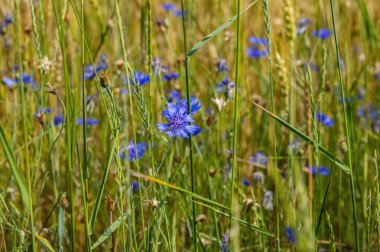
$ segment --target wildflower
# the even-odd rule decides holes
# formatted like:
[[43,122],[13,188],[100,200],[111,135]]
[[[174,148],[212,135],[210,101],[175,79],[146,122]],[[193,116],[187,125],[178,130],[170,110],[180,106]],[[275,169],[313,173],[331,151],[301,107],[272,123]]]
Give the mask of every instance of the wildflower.
[[53,64],[53,63],[51,60],[50,62],[47,56],[44,56],[41,60],[41,62],[39,66],[38,67],[38,68],[43,70],[44,73],[47,73],[50,69]]
[[220,113],[222,111],[223,107],[227,106],[226,105],[226,101],[222,98],[213,98],[212,100],[216,105]]
[[[94,126],[99,124],[100,122],[101,121],[97,119],[87,118],[86,119],[85,125],[88,126]],[[79,125],[83,125],[84,123],[83,119],[81,118],[77,118],[76,120],[76,124]]]
[[328,127],[332,127],[334,124],[335,123],[334,120],[330,119],[326,114],[322,113],[319,113],[319,111],[316,115],[317,121],[321,123],[325,126]]
[[362,119],[366,119],[367,113],[371,120],[375,120],[378,119],[378,113],[376,109],[370,104],[367,106],[362,106],[358,108],[357,112],[357,116],[361,117]]
[[107,64],[104,62],[103,62],[94,69],[94,67],[91,63],[89,66],[85,66],[84,69],[84,80],[89,80],[93,79],[96,75],[98,73],[105,70],[107,68]]
[[225,59],[219,59],[216,65],[217,72],[219,73],[226,72],[228,71],[227,62]]
[[152,63],[152,67],[151,65],[154,75],[159,76],[161,72],[163,68],[161,61],[159,58],[153,58]]
[[137,181],[135,180],[133,180],[131,184],[131,187],[134,192],[138,192],[139,190],[139,185]]
[[169,122],[167,123],[161,123],[157,124],[158,129],[162,132],[164,132],[170,137],[174,138],[178,137],[185,138],[189,138],[190,135],[196,135],[200,133],[201,129],[196,125],[190,125],[193,121],[193,114],[188,114],[187,107],[183,106],[183,102],[178,102],[174,104],[168,104],[166,109],[162,112],[162,116]]
[[313,37],[318,38],[322,40],[325,40],[329,38],[329,37],[334,33],[325,28],[321,28],[323,29],[315,30],[313,31],[312,34]]
[[311,22],[310,23],[310,19],[306,18],[301,18],[298,23],[297,26],[296,34],[299,35],[301,35],[305,33]]
[[265,175],[261,172],[256,172],[253,174],[253,178],[259,183],[263,183],[265,178]]
[[[322,166],[318,167],[318,171],[317,172],[316,167],[317,166],[313,165],[311,171],[312,175],[314,175],[314,176],[318,173],[319,175],[326,176],[330,175],[330,169],[328,167],[324,166]],[[306,169],[310,172],[310,168],[307,166],[306,165]]]
[[57,126],[61,124],[62,122],[63,124],[63,117],[61,116],[55,116],[54,119],[54,126]]
[[[133,159],[137,159],[137,160],[141,159],[143,155],[144,155],[148,148],[148,144],[146,143],[136,143],[136,146],[135,144],[132,140],[129,145],[127,145],[125,149],[128,155],[128,159],[129,161],[133,161]],[[120,150],[119,153],[121,160],[124,160],[125,158],[123,150]]]
[[249,43],[253,45],[248,48],[246,52],[248,57],[250,58],[259,59],[268,55],[269,51],[269,47],[268,40],[264,38],[252,37],[249,38]]
[[180,101],[181,100],[180,93],[178,90],[172,90],[170,93],[168,98],[167,99],[169,103],[175,103]]
[[6,30],[6,27],[12,23],[12,18],[8,13],[5,17],[4,21],[1,23],[0,28],[0,35],[4,35]]
[[172,4],[170,3],[164,3],[162,6],[162,8],[166,11],[171,11],[177,8]]
[[168,72],[168,73],[163,74],[162,79],[162,81],[166,82],[169,81],[174,80],[179,78],[179,74],[177,73]]
[[[202,106],[200,101],[196,97],[192,96],[190,98],[190,104],[191,114],[194,114],[200,110]],[[182,102],[182,106],[186,108],[187,111],[187,108],[188,110],[187,99],[182,99],[181,104]]]
[[255,155],[249,158],[249,161],[255,164],[256,164],[266,167],[268,162],[268,158],[263,152],[259,151],[255,153]]
[[150,204],[153,209],[157,208],[158,207],[160,202],[156,200],[158,199],[154,198],[151,200],[150,199]]
[[[30,85],[37,90],[38,86],[36,82],[33,78],[33,75],[27,75],[26,73],[22,73],[22,79],[24,84],[26,85]],[[6,77],[3,77],[3,81],[6,86],[10,88],[14,87],[16,84],[20,84],[20,78],[16,78],[14,79]]]
[[273,192],[271,191],[266,191],[264,194],[262,202],[263,206],[266,210],[273,210]]
[[224,78],[220,84],[215,84],[216,92],[224,94],[226,98],[231,99],[232,97],[232,88],[236,87],[235,86],[235,83],[232,82],[228,79],[230,78]]
[[134,77],[129,79],[129,83],[132,84],[136,84],[141,86],[146,84],[150,82],[150,76],[143,73],[135,71],[134,73]]
[[242,181],[242,184],[247,187],[251,186],[251,182],[247,179],[245,177]]
[[285,231],[287,238],[288,242],[293,245],[296,244],[297,240],[296,238],[296,234],[294,232],[292,228],[288,227],[287,228],[286,226]]
[[228,233],[224,233],[223,236],[223,240],[222,240],[220,245],[221,251],[222,252],[228,252],[229,236],[229,234]]

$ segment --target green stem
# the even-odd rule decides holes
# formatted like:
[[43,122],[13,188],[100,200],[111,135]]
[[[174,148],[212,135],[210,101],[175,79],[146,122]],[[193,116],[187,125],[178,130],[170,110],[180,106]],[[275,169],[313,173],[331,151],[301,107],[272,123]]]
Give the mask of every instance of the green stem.
[[[184,1],[182,0],[181,1],[182,21],[183,35],[184,51],[185,57],[185,61],[186,83],[186,95],[188,110],[188,114],[191,114],[190,95],[189,73],[188,59],[187,52],[187,44],[186,27],[185,23],[184,6]],[[190,134],[189,138],[190,158],[191,180],[191,187],[192,193],[195,193],[195,179],[193,163],[193,152],[192,139],[192,135]],[[193,235],[194,251],[197,251],[197,235],[196,218],[196,214],[194,198],[192,198],[192,204],[193,226]]]
[[339,82],[342,99],[343,108],[345,121],[345,130],[347,140],[348,154],[350,173],[351,200],[353,212],[353,216],[355,236],[355,247],[356,251],[360,251],[359,250],[358,229],[357,224],[356,206],[355,199],[355,190],[354,173],[352,169],[352,160],[350,132],[348,118],[344,88],[340,58],[339,48],[338,44],[336,27],[335,20],[335,16],[333,4],[333,0],[330,0],[330,4],[332,19],[334,35],[335,46],[336,50],[336,57],[338,68],[339,78]]

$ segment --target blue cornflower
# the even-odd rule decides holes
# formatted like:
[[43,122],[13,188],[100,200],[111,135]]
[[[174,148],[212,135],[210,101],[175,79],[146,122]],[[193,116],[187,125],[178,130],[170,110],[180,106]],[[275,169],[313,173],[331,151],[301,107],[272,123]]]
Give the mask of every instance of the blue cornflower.
[[227,61],[224,59],[220,59],[217,61],[216,68],[218,73],[227,72],[228,70]]
[[143,73],[135,71],[134,73],[134,77],[133,79],[131,78],[129,79],[129,83],[132,84],[136,84],[141,86],[146,84],[150,82],[150,78],[149,75],[147,75]]
[[[22,79],[24,84],[27,85],[31,85],[33,88],[38,89],[38,87],[37,83],[33,78],[33,74],[29,75],[24,72],[22,74]],[[13,78],[3,77],[3,81],[6,86],[8,87],[12,87],[21,82],[19,78],[11,79]]]
[[162,6],[162,8],[166,11],[171,11],[176,9],[176,8],[173,4],[169,3],[164,3]]
[[63,124],[63,117],[61,116],[55,116],[54,119],[54,126],[57,126],[61,124],[62,122]]
[[248,57],[252,58],[259,59],[268,55],[269,51],[269,47],[268,40],[264,38],[254,37],[251,36],[249,39],[249,43],[253,45],[249,47],[246,52]]
[[131,187],[134,192],[138,192],[139,190],[139,185],[137,181],[135,180],[133,180],[131,184]]
[[[190,97],[190,102],[191,114],[194,114],[200,110],[202,106],[200,100],[193,96]],[[186,112],[188,110],[187,99],[182,99],[181,104],[182,102],[182,106],[186,108]]]
[[301,35],[305,33],[311,22],[310,19],[306,18],[301,18],[298,23],[297,26],[296,33],[297,35]]
[[162,82],[163,80],[164,82],[174,80],[179,78],[179,74],[177,73],[168,72],[168,73],[163,74],[162,78]]
[[222,240],[220,245],[221,251],[222,252],[228,252],[229,237],[228,233],[224,233],[223,236],[223,240]]
[[251,186],[251,182],[247,179],[245,177],[242,181],[242,184],[247,187]]
[[[327,176],[330,175],[330,169],[328,167],[324,166],[320,166],[318,169],[318,174],[323,176]],[[315,175],[317,174],[316,167],[317,166],[313,165],[311,171],[312,175],[316,176]],[[310,172],[310,168],[307,166],[306,165],[306,169]]]
[[260,171],[253,173],[253,176],[254,180],[255,180],[259,183],[263,183],[265,178],[265,175],[261,172]]
[[372,105],[368,105],[368,107],[366,106],[362,106],[358,108],[357,112],[357,116],[361,117],[362,119],[366,119],[366,116],[368,112],[369,117],[371,120],[375,120],[378,119],[378,113],[376,109]]
[[[129,161],[133,161],[133,159],[135,159],[139,160],[145,153],[148,148],[148,144],[146,143],[136,143],[136,146],[132,140],[129,145],[127,145],[125,149],[127,153],[127,156]],[[119,155],[122,161],[123,159],[124,161],[125,157],[123,149],[120,149],[119,154]]]
[[50,114],[54,112],[54,110],[49,108],[39,108],[38,111],[38,113],[45,113]]
[[296,244],[297,241],[295,232],[294,232],[292,228],[288,227],[287,228],[286,226],[285,231],[287,238],[288,242],[293,245]]
[[224,94],[227,97],[225,98],[231,99],[232,97],[232,90],[235,86],[235,83],[231,82],[227,76],[225,79],[224,78],[220,84],[215,84],[216,92]]
[[377,72],[377,74],[376,72],[374,76],[377,81],[380,81],[380,72]]
[[323,29],[315,30],[312,32],[312,36],[318,38],[322,40],[325,40],[329,38],[329,37],[334,33],[325,28],[321,28]]
[[167,97],[168,102],[171,103],[176,103],[180,101],[181,99],[180,92],[177,90],[173,90],[169,93],[169,97]]
[[88,65],[90,66],[85,66],[84,69],[84,80],[89,80],[93,79],[96,75],[98,73],[106,69],[107,68],[107,64],[104,62],[102,62],[95,70],[92,64]]
[[173,15],[177,17],[182,17],[183,14],[185,15],[186,15],[186,10],[184,10],[184,13],[182,13],[182,10],[180,9],[176,9],[172,11]]
[[317,112],[316,115],[317,121],[321,123],[325,126],[327,127],[331,127],[335,124],[334,120],[330,119],[326,114]]
[[174,138],[178,137],[185,138],[189,138],[190,135],[196,135],[200,133],[201,129],[196,125],[190,125],[193,121],[193,114],[188,114],[187,107],[184,106],[182,102],[179,102],[174,104],[169,103],[166,109],[162,112],[162,116],[169,122],[167,123],[163,123],[157,124],[158,129],[162,132],[164,132],[170,137]]
[[[87,126],[91,126],[98,125],[100,122],[101,121],[97,119],[87,118],[86,119],[85,125]],[[83,125],[84,122],[82,118],[77,118],[76,120],[76,124],[79,125]]]
[[259,151],[257,151],[254,156],[250,157],[249,160],[250,162],[266,167],[268,162],[268,158],[263,152]]
[[8,13],[5,17],[4,21],[1,23],[0,28],[0,35],[4,35],[5,33],[5,31],[6,27],[12,23],[12,18]]

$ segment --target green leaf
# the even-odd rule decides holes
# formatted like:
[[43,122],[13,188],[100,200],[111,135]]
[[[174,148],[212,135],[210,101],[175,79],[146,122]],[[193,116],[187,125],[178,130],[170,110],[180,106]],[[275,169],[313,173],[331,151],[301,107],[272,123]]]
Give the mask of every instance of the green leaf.
[[15,161],[13,152],[9,146],[2,128],[0,125],[0,140],[4,150],[5,155],[7,159],[12,172],[13,176],[20,191],[21,197],[24,205],[28,212],[30,208],[29,205],[29,200],[27,187],[26,187],[22,177],[21,176],[19,172]]
[[99,190],[98,190],[96,199],[94,207],[92,211],[91,217],[90,220],[90,234],[92,234],[93,228],[94,228],[98,212],[102,198],[106,182],[108,176],[109,170],[113,157],[114,150],[116,146],[116,141],[114,141],[111,151],[110,156],[109,154],[109,159],[105,168],[101,183]]
[[[235,15],[235,16],[231,18],[225,23],[220,26],[208,35],[205,37],[192,48],[187,54],[188,57],[192,56],[194,54],[202,47],[206,44],[214,37],[225,29],[237,19],[238,15]],[[254,0],[242,13],[241,11],[240,16],[242,15],[249,9],[258,1],[256,0]]]
[[55,252],[54,248],[51,245],[48,240],[41,236],[36,234],[35,236],[45,247],[46,248],[50,251],[53,252]]
[[128,215],[126,212],[124,215],[118,217],[103,233],[93,245],[92,244],[91,250],[93,250],[101,244],[110,237],[115,230],[124,222]]
[[[315,144],[313,140],[298,130],[282,119],[258,104],[251,100],[250,100],[254,105],[262,110],[266,113],[273,117],[275,120],[290,130],[298,136],[308,144],[314,146],[315,146]],[[346,164],[341,161],[340,161],[329,151],[324,147],[318,144],[319,147],[318,147],[321,153],[332,161],[345,172],[349,174],[350,173],[350,169]]]

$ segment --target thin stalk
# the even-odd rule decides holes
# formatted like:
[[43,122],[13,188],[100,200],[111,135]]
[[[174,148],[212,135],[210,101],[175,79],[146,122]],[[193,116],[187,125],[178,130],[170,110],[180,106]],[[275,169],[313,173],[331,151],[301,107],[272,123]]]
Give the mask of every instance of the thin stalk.
[[237,0],[237,24],[236,31],[237,35],[236,44],[236,48],[235,61],[236,59],[235,67],[236,65],[235,72],[235,87],[234,106],[233,129],[233,142],[232,149],[233,155],[232,164],[231,177],[230,192],[231,190],[230,207],[231,211],[229,217],[229,228],[231,231],[232,216],[234,212],[234,188],[235,176],[237,167],[237,135],[238,131],[237,127],[238,127],[237,123],[238,117],[238,97],[239,91],[238,93],[239,88],[240,58],[240,43],[241,38],[240,33],[241,35],[240,26],[240,0]]
[[[25,89],[25,85],[22,78],[21,76],[20,80],[20,88],[19,86],[21,100],[23,132],[25,148],[25,157],[24,155],[27,181],[28,193],[30,223],[31,243],[31,247],[33,251],[36,251],[35,234],[34,218],[33,203],[32,186],[30,166],[29,155],[28,138],[27,119],[26,104]],[[17,50],[19,65],[19,73],[22,77],[23,69],[21,48],[20,41],[19,5],[19,0],[14,1],[15,15],[16,38]]]
[[82,130],[83,152],[82,170],[81,174],[82,178],[81,180],[82,186],[82,195],[84,207],[85,224],[85,228],[87,245],[87,250],[91,250],[91,236],[88,213],[88,181],[89,175],[88,177],[87,156],[87,142],[86,119],[86,95],[85,80],[84,76],[85,74],[84,70],[85,64],[85,35],[84,30],[85,32],[84,13],[84,0],[81,0],[81,27],[82,27],[81,31],[82,37],[81,35],[82,49],[82,78],[81,82],[82,86],[82,115],[83,121]]
[[341,92],[345,123],[345,127],[347,142],[347,146],[349,167],[351,171],[350,174],[351,201],[352,205],[355,236],[355,251],[359,251],[358,229],[357,224],[356,206],[355,199],[355,186],[354,173],[352,170],[352,160],[350,132],[348,118],[344,88],[340,58],[339,48],[338,44],[336,27],[335,20],[335,16],[333,4],[333,0],[330,0],[330,4],[332,19],[334,35],[335,46],[336,50],[336,58],[338,67],[339,79],[340,90]]
[[[186,27],[185,23],[184,6],[184,2],[185,1],[181,0],[182,22],[183,33],[184,53],[185,57],[186,89],[186,95],[188,110],[188,114],[191,114],[190,95],[189,73],[188,59],[187,52],[187,44]],[[191,189],[192,193],[195,193],[195,179],[193,163],[193,156],[192,135],[190,134],[189,138],[190,158],[191,180]],[[192,204],[193,226],[193,235],[194,251],[197,251],[197,235],[196,218],[195,205],[194,198],[192,198]]]
[[[268,59],[269,75],[270,93],[270,97],[271,107],[272,113],[275,113],[274,92],[273,78],[272,67],[271,46],[271,42],[270,31],[271,33],[270,21],[269,0],[264,0],[263,5],[265,20],[266,35],[268,42]],[[277,151],[276,128],[276,124],[277,123],[273,122],[273,139],[274,157],[275,181],[275,190],[276,194],[275,198],[276,204],[276,231],[277,247],[277,251],[281,251],[280,230],[280,216],[279,201],[278,182],[278,178],[277,155]]]

